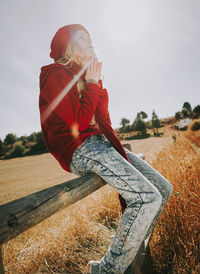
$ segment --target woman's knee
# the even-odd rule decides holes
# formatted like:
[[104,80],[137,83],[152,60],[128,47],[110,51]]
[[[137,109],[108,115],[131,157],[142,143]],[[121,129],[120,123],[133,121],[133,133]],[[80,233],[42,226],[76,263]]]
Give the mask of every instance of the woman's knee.
[[127,206],[128,207],[132,207],[132,206],[137,204],[142,206],[144,204],[150,204],[148,205],[154,204],[154,207],[157,209],[161,206],[163,197],[162,196],[160,193],[150,182],[146,181],[150,186],[148,186],[149,191],[140,192],[134,193],[136,192],[131,192],[127,195],[125,195],[124,199],[126,200]]
[[162,196],[164,200],[168,200],[173,191],[173,187],[171,183],[163,176],[156,170],[150,165],[148,163],[137,157],[137,155],[126,149],[125,149],[129,159],[130,163],[150,181],[158,190]]

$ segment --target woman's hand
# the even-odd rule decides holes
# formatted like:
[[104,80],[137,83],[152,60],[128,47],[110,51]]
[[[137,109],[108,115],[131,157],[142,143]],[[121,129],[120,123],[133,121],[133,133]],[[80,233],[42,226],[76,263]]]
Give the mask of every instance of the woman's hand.
[[102,66],[102,62],[98,62],[98,60],[96,57],[88,67],[86,72],[86,76],[85,77],[86,83],[89,82],[96,82],[98,85],[98,83],[100,79]]

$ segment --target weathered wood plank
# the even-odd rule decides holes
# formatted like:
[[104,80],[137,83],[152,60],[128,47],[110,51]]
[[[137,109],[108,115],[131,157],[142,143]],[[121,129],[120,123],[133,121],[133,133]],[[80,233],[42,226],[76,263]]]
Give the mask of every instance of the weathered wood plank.
[[25,197],[8,203],[0,206],[0,245],[15,237],[29,228],[37,224],[50,216],[55,213],[59,210],[72,204],[82,199],[106,184],[99,176],[95,175],[86,175],[52,187],[35,193]]
[[86,175],[73,180],[69,181],[35,193],[30,195],[8,203],[0,206],[0,245],[15,237],[21,233],[35,225],[44,220],[59,210],[72,204],[82,199],[101,187],[106,184],[99,176],[95,175]]

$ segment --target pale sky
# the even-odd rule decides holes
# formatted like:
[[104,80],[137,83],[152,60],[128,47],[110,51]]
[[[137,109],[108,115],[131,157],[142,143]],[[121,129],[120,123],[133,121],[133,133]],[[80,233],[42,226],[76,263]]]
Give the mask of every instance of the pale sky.
[[181,109],[185,101],[190,102],[192,108],[200,103],[200,78],[199,74],[200,60],[200,0],[194,0],[108,0],[24,0],[2,0],[0,8],[0,58],[1,62],[0,71],[1,76],[0,123],[0,138],[3,139],[7,133],[14,133],[18,136],[31,134],[32,132],[41,130],[40,124],[38,103],[39,91],[39,75],[41,66],[54,62],[49,56],[51,40],[58,28],[68,24],[78,23],[84,25],[89,32],[103,64],[104,85],[107,89],[109,94],[109,106],[112,123],[114,128],[119,127],[122,116],[128,118],[132,123],[138,111],[146,111],[150,120],[153,109],[161,119],[170,116]]

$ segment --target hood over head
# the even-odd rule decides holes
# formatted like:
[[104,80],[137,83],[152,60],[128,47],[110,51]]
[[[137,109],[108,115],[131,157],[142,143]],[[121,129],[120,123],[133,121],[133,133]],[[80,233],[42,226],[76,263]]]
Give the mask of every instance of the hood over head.
[[80,24],[69,24],[71,25],[67,25],[60,28],[58,30],[54,36],[51,43],[51,48],[50,57],[54,59],[55,62],[60,58],[64,56],[66,49],[66,48],[74,33],[78,30],[83,30],[87,32],[89,34],[87,30]]

